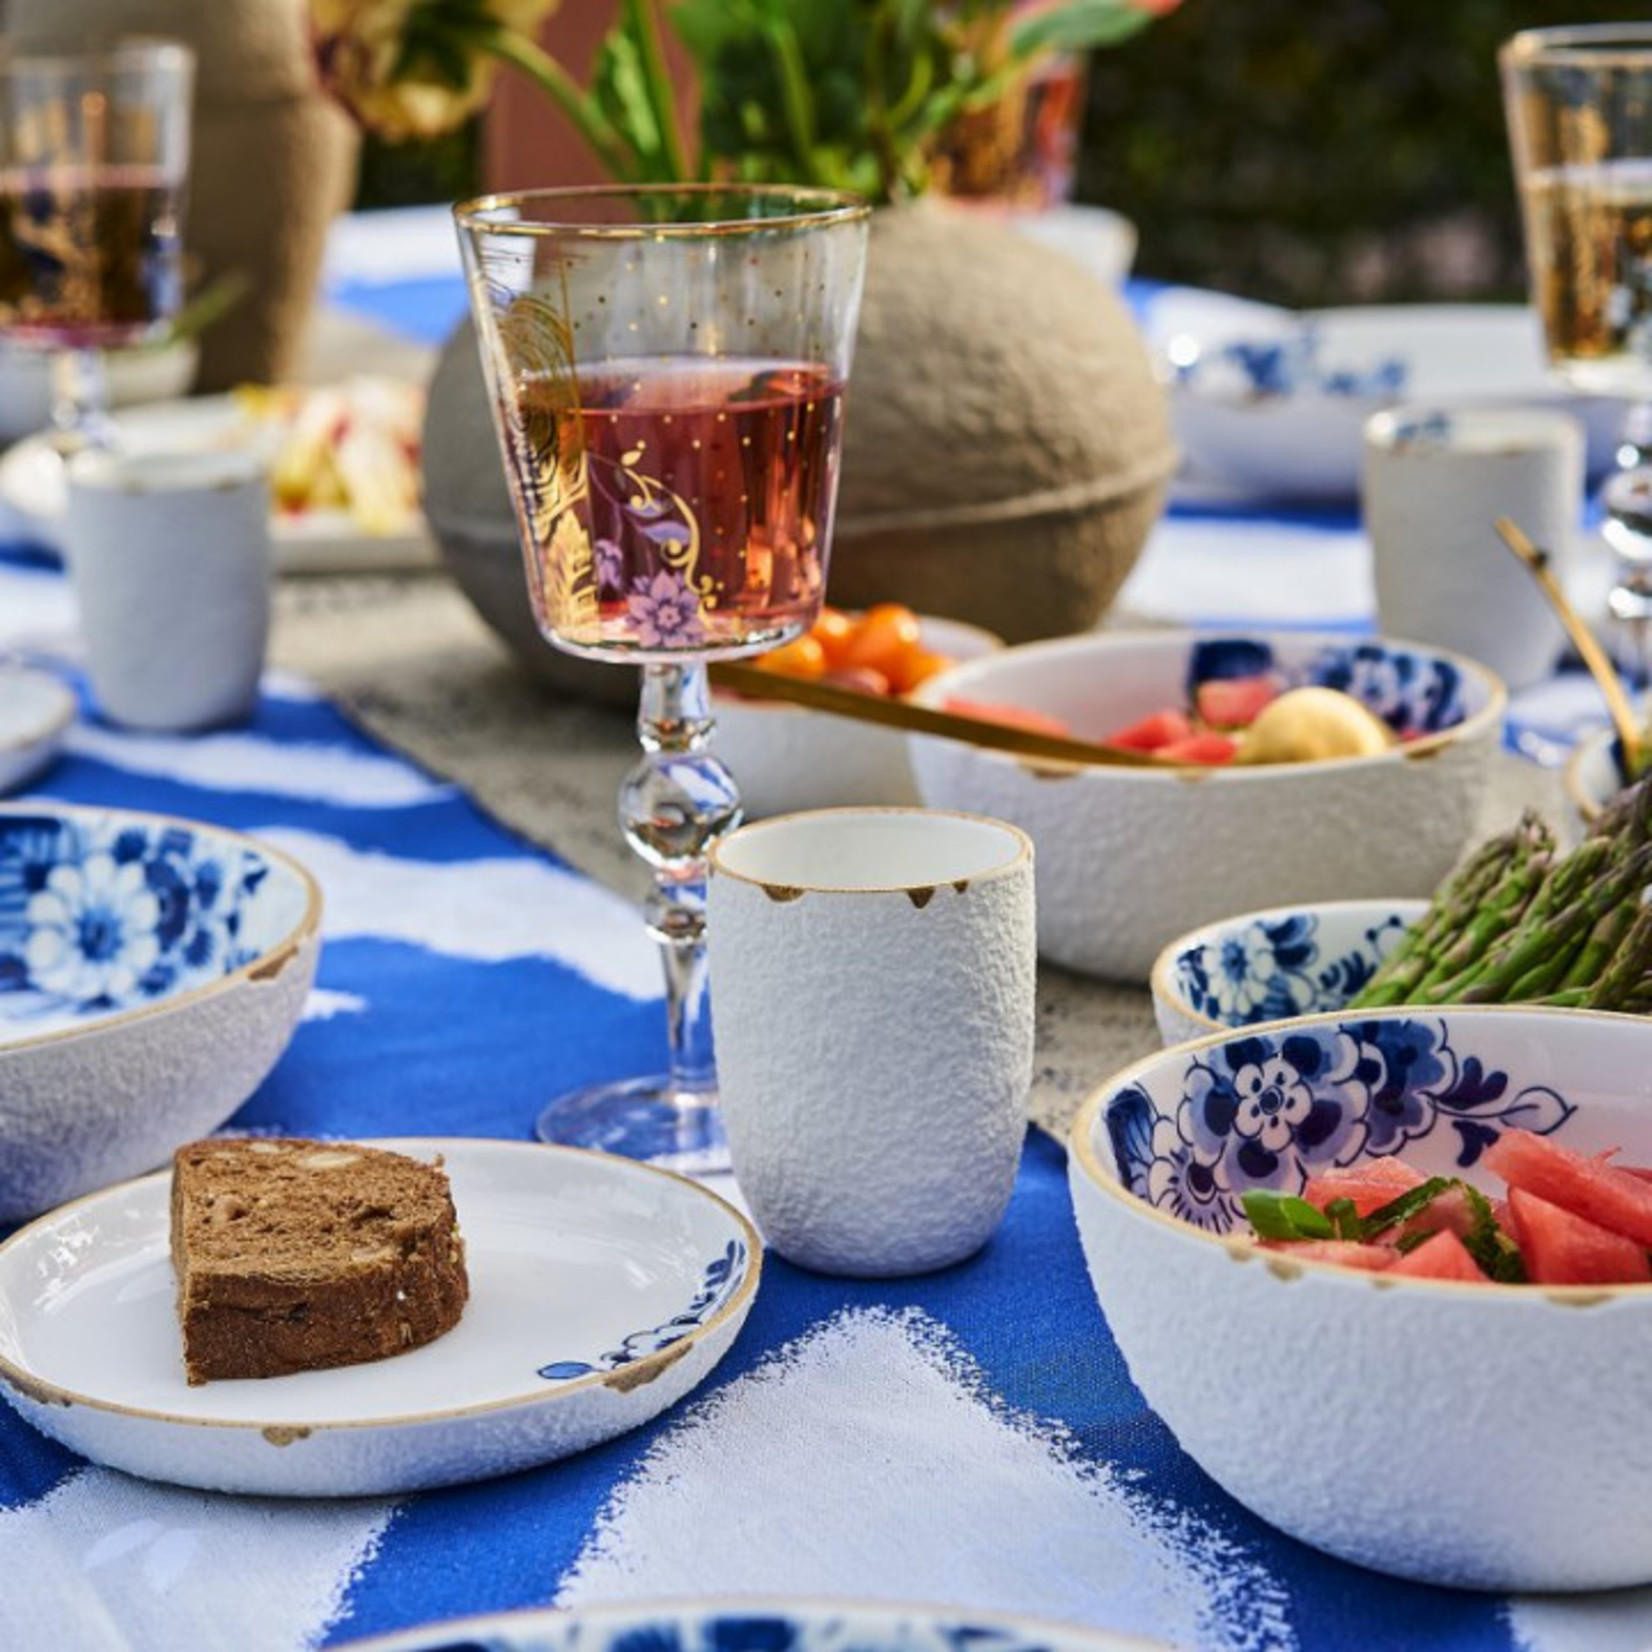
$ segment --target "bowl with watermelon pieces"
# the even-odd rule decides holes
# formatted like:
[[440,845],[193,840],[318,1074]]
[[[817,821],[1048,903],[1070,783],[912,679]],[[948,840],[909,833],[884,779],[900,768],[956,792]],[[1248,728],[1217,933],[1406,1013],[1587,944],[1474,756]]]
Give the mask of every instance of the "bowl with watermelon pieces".
[[1372,979],[1407,930],[1429,910],[1429,901],[1392,898],[1293,905],[1246,913],[1205,925],[1171,941],[1155,959],[1149,981],[1157,1025],[1166,1046],[1224,1030],[1343,1009]]
[[1083,1104],[1071,1133],[1068,1178],[1096,1298],[1138,1389],[1189,1456],[1247,1509],[1291,1535],[1344,1560],[1415,1581],[1494,1591],[1577,1591],[1652,1582],[1652,1359],[1652,1114],[1647,1108],[1652,1029],[1643,1019],[1599,1012],[1495,1006],[1313,1016],[1230,1032],[1163,1051],[1107,1080]]
[[1027,721],[1149,758],[1129,765],[1078,767],[925,736],[909,736],[912,768],[925,805],[1006,819],[1030,833],[1037,851],[1039,948],[1053,962],[1099,977],[1144,984],[1160,950],[1175,937],[1236,912],[1358,898],[1420,898],[1429,895],[1476,830],[1499,739],[1507,692],[1489,668],[1445,651],[1373,637],[1211,635],[1165,632],[1091,634],[1013,647],[959,665],[924,682],[913,698],[935,707]]

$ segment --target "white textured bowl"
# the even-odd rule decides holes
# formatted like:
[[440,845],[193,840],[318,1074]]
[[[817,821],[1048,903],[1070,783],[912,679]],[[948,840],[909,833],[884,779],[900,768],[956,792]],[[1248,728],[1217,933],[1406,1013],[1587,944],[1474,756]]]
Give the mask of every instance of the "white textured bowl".
[[1003,818],[1030,832],[1038,852],[1039,947],[1051,961],[1097,976],[1145,982],[1157,953],[1174,936],[1237,911],[1344,898],[1429,895],[1474,832],[1499,737],[1506,692],[1491,671],[1459,656],[1404,643],[1304,636],[1199,638],[1163,633],[1089,635],[1012,648],[932,678],[916,697],[937,706],[951,696],[1021,706],[1060,717],[1082,737],[1098,738],[1157,709],[1186,702],[1188,681],[1259,647],[1292,680],[1307,677],[1346,687],[1387,719],[1425,729],[1460,715],[1441,735],[1366,758],[1228,768],[1078,768],[1040,763],[930,737],[911,737],[911,760],[925,804]]
[[1619,762],[1617,737],[1612,729],[1604,728],[1594,732],[1579,742],[1566,762],[1562,778],[1567,797],[1582,824],[1588,827],[1626,784]]
[[1168,1046],[1225,1030],[1277,1020],[1340,1010],[1363,988],[1406,930],[1428,910],[1428,901],[1387,899],[1286,906],[1238,915],[1184,934],[1167,945],[1154,962],[1149,982],[1162,1041]]
[[[1122,1072],[1087,1099],[1071,1134],[1070,1182],[1091,1280],[1132,1379],[1190,1456],[1245,1507],[1291,1535],[1349,1561],[1422,1582],[1504,1591],[1596,1590],[1652,1581],[1652,1360],[1652,1287],[1504,1287],[1390,1278],[1268,1252],[1233,1231],[1238,1192],[1250,1184],[1300,1189],[1307,1171],[1396,1151],[1422,1172],[1480,1177],[1472,1161],[1499,1132],[1519,1124],[1587,1153],[1621,1146],[1625,1162],[1652,1163],[1652,1117],[1646,1105],[1652,1026],[1637,1018],[1567,1011],[1457,1008],[1421,1017],[1400,1009],[1311,1018],[1174,1048]],[[1255,1080],[1285,1103],[1274,1112],[1228,1105]],[[1265,1179],[1256,1154],[1266,1146],[1276,1167]],[[1263,1116],[1278,1133],[1244,1134]]]
[[321,892],[298,864],[240,834],[192,822],[106,809],[21,804],[0,808],[0,1223],[18,1220],[163,1162],[177,1146],[217,1128],[253,1092],[290,1040],[314,975],[320,944]]
[[[777,814],[844,806],[911,806],[920,802],[902,732],[787,705],[751,701],[720,693],[715,698],[714,752],[730,767],[739,790],[746,819],[758,819]],[[927,617],[920,620],[925,648],[963,662],[1003,648],[1002,639],[983,629],[958,621]]]

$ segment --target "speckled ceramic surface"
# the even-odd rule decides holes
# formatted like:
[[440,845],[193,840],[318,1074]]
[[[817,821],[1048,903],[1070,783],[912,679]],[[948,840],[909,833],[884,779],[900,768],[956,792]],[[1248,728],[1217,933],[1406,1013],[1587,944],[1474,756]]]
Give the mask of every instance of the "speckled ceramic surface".
[[580,1610],[528,1611],[469,1618],[350,1644],[359,1652],[906,1652],[1150,1652],[1161,1644],[1110,1632],[1004,1614],[907,1606],[739,1597],[686,1603],[647,1603]]
[[1406,1009],[1310,1018],[1180,1046],[1118,1074],[1089,1098],[1071,1134],[1070,1183],[1092,1281],[1133,1379],[1191,1457],[1244,1505],[1289,1533],[1343,1558],[1400,1576],[1465,1587],[1519,1591],[1601,1589],[1652,1581],[1652,1444],[1644,1420],[1652,1411],[1652,1287],[1502,1287],[1390,1278],[1262,1251],[1248,1235],[1237,1200],[1248,1186],[1299,1192],[1310,1170],[1398,1153],[1424,1174],[1458,1174],[1500,1191],[1478,1166],[1487,1145],[1512,1126],[1542,1132],[1588,1154],[1621,1147],[1625,1162],[1652,1163],[1652,1028],[1637,1018],[1563,1011],[1458,1008],[1421,1017]]
[[1032,852],[1024,835],[998,822],[917,810],[845,810],[787,816],[743,828],[714,850],[707,931],[715,989],[720,1092],[736,1177],[770,1245],[793,1263],[831,1273],[887,1277],[930,1271],[972,1255],[994,1232],[1012,1192],[1024,1132],[1034,1033],[1034,905]]
[[0,1221],[14,1221],[163,1161],[177,1145],[216,1128],[250,1095],[289,1041],[311,984],[320,945],[320,893],[296,862],[237,833],[187,821],[114,810],[18,804],[0,808]]
[[503,1474],[578,1451],[650,1419],[700,1383],[730,1346],[755,1296],[762,1250],[751,1224],[717,1197],[688,1181],[628,1160],[529,1143],[471,1140],[375,1142],[445,1163],[466,1247],[472,1294],[457,1328],[430,1344],[381,1362],[275,1378],[185,1385],[169,1247],[169,1172],[104,1191],[26,1227],[0,1250],[0,1392],[37,1428],[94,1460],[141,1476],[230,1492],[307,1496],[381,1495]]
[[1207,678],[1275,670],[1286,683],[1310,682],[1347,690],[1410,740],[1372,757],[1225,768],[1072,768],[1033,762],[949,741],[911,736],[912,765],[926,804],[1009,820],[1028,832],[1038,849],[1039,948],[1050,961],[1109,979],[1145,982],[1157,953],[1175,936],[1238,911],[1356,897],[1428,895],[1454,862],[1476,827],[1499,737],[1506,692],[1491,672],[1459,656],[1371,639],[1222,636],[1165,632],[1082,636],[1009,649],[934,678],[918,692],[924,703],[940,704],[949,696],[1021,706],[1059,718],[1081,737],[1097,739],[1160,708],[1186,704],[1192,685]]
[[1428,909],[1428,902],[1387,900],[1291,906],[1238,915],[1176,938],[1156,958],[1150,979],[1155,1015],[1164,1044],[1170,1045],[1223,1030],[1342,1009],[1370,980],[1407,929]]

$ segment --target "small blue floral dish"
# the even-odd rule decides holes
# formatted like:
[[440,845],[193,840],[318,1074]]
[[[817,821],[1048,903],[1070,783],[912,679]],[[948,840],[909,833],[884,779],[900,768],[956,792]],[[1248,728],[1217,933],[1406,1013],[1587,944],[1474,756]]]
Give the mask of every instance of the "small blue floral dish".
[[474,1617],[349,1644],[354,1652],[1156,1652],[1169,1652],[1161,1644],[1122,1634],[1006,1614],[843,1602],[742,1598],[618,1606],[579,1610],[533,1610]]
[[1427,911],[1428,901],[1398,899],[1336,902],[1282,907],[1240,915],[1190,932],[1169,943],[1156,960],[1150,976],[1156,1019],[1166,1046],[1231,1028],[1340,1010],[1365,987],[1407,928]]
[[1554,1286],[1443,1281],[1364,1272],[1268,1245],[1250,1229],[1241,1200],[1254,1189],[1300,1196],[1312,1175],[1397,1159],[1424,1177],[1459,1177],[1499,1200],[1507,1188],[1485,1165],[1488,1150],[1514,1129],[1545,1135],[1586,1156],[1620,1151],[1622,1164],[1652,1165],[1652,1116],[1644,1105],[1652,1030],[1636,1017],[1554,1009],[1456,1006],[1426,1013],[1407,1007],[1314,1016],[1239,1029],[1170,1048],[1113,1076],[1085,1101],[1070,1136],[1070,1187],[1093,1287],[1134,1382],[1189,1456],[1248,1509],[1297,1538],[1353,1563],[1425,1583],[1506,1592],[1618,1588],[1652,1581],[1652,1522],[1644,1455],[1625,1446],[1652,1402],[1652,1370],[1643,1354],[1652,1329],[1652,1285]]
[[0,808],[0,1222],[13,1221],[160,1162],[177,1146],[218,1126],[246,1099],[285,1047],[301,1012],[319,953],[320,894],[311,877],[290,859],[235,832],[193,822],[106,809],[21,804]]

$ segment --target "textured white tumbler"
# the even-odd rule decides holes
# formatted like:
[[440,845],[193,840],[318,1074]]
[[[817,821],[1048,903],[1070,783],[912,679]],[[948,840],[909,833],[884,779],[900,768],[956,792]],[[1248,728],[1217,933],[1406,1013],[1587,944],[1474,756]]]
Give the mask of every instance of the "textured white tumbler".
[[87,668],[100,709],[113,721],[135,729],[181,732],[244,719],[255,705],[270,623],[271,543],[267,473],[261,456],[241,451],[178,456],[88,450],[69,462],[64,544],[86,647]]
[[1562,567],[1573,551],[1582,513],[1585,445],[1582,427],[1572,416],[1553,409],[1417,405],[1377,414],[1364,427],[1363,513],[1371,542],[1379,626],[1384,635],[1456,650],[1488,665],[1515,691],[1549,676],[1564,644],[1562,629],[1530,575],[1498,538],[1493,523],[1503,515],[1513,520]]
[[1003,1215],[1016,1177],[1032,1069],[1036,948],[1032,843],[1018,828],[980,817],[918,809],[836,809],[777,817],[736,831],[714,850],[707,927],[721,1097],[736,1177],[768,1244],[790,1261],[820,1272],[864,1276],[916,1275],[965,1259],[986,1243]]

